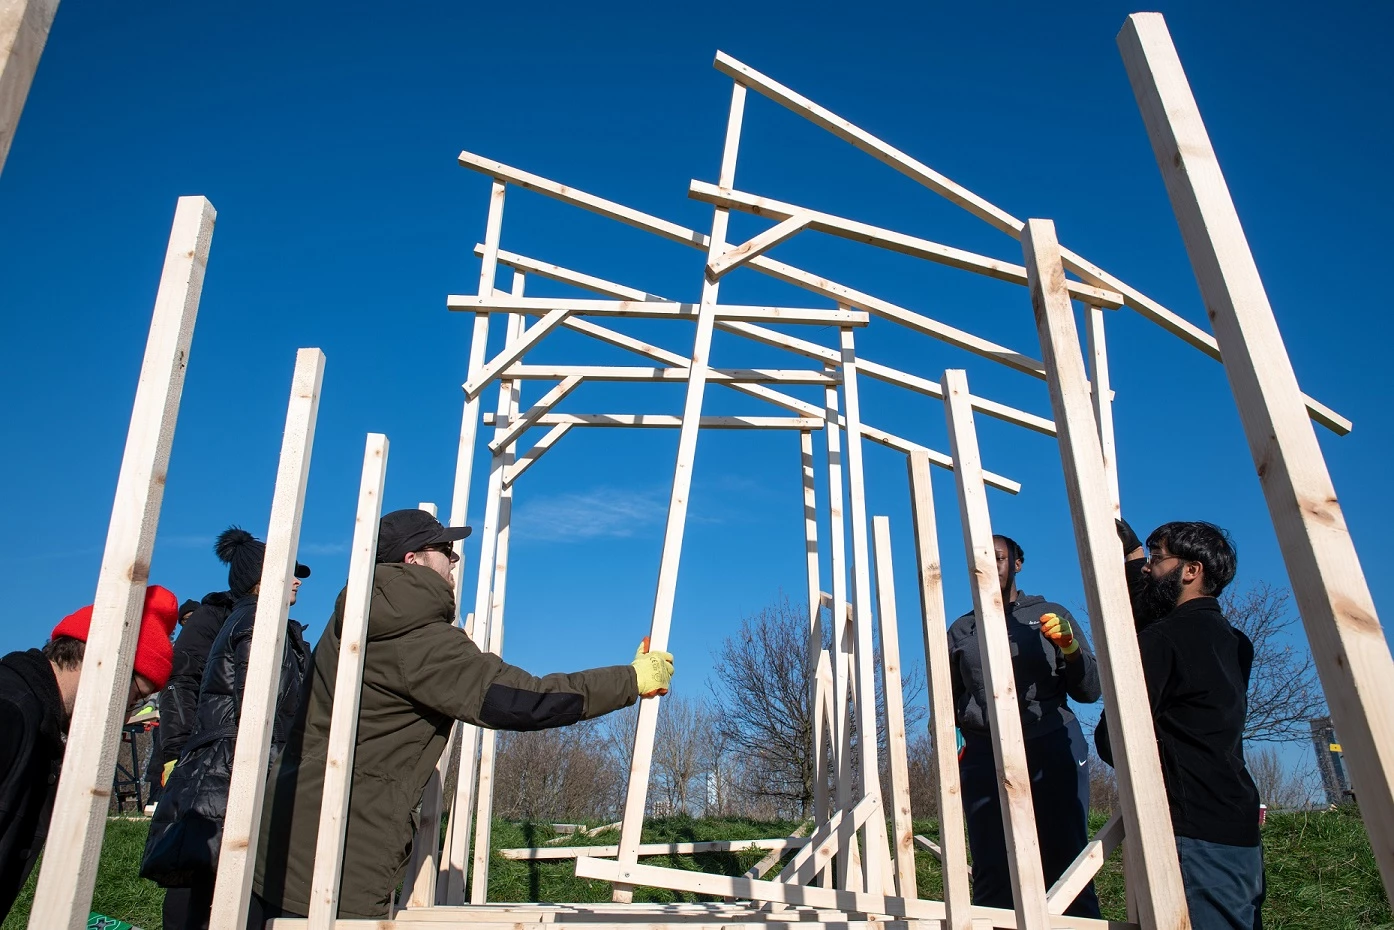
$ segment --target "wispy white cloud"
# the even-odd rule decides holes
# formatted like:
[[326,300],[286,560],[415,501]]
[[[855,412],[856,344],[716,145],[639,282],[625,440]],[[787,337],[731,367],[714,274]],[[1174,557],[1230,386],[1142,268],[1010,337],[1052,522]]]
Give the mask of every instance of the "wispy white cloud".
[[591,540],[601,538],[623,538],[645,535],[662,525],[666,517],[668,498],[666,490],[601,487],[585,491],[535,498],[523,498],[512,519],[513,532],[528,539],[561,542]]

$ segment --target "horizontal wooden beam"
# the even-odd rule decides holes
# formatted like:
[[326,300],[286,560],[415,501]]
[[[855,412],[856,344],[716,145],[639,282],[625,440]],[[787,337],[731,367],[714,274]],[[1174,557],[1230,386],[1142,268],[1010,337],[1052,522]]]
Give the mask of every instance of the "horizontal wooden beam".
[[[653,414],[545,414],[536,421],[536,425],[555,426],[564,424],[577,427],[681,428],[682,416]],[[711,429],[781,429],[804,430],[822,429],[825,421],[820,417],[724,416],[703,416],[700,421],[700,427]],[[495,425],[496,414],[486,413],[482,416],[484,425]]]
[[[703,853],[761,851],[784,851],[803,848],[811,841],[806,838],[791,837],[770,839],[662,843],[648,843],[639,845],[639,856],[667,855],[687,855]],[[517,860],[569,859],[585,856],[612,858],[618,856],[619,846],[567,846],[500,849],[499,853],[504,859]]]
[[[1024,266],[948,246],[932,241],[768,198],[739,191],[724,189],[711,183],[694,180],[690,182],[689,196],[693,199],[763,217],[791,222],[797,220],[807,228],[1003,281],[1025,286],[1028,278]],[[1092,305],[1114,310],[1124,305],[1123,294],[1075,281],[1066,281],[1072,297]]]
[[[529,365],[515,364],[501,374],[501,378],[515,380],[553,380],[578,377],[588,381],[632,381],[647,382],[686,381],[688,374],[686,367],[583,366],[575,365]],[[839,383],[840,378],[830,377],[820,370],[805,369],[709,369],[708,380],[717,382],[736,381],[751,383],[770,383],[826,385]]]
[[[447,299],[448,310],[481,313],[526,313],[537,315],[563,313],[591,316],[697,319],[700,305],[693,303],[524,297],[451,295]],[[800,324],[854,326],[865,326],[869,320],[868,313],[856,310],[795,308],[762,306],[718,305],[713,309],[718,319]]]

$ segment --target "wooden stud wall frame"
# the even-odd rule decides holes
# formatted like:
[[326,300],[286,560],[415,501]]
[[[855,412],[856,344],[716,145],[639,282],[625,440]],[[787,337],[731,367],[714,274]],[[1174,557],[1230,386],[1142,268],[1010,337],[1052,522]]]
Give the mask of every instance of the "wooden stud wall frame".
[[[463,406],[449,524],[462,525],[469,510],[480,427],[493,427],[474,588],[467,593],[464,559],[455,568],[459,624],[487,651],[502,652],[511,506],[523,478],[574,429],[675,428],[680,433],[651,624],[652,647],[668,643],[697,444],[707,428],[796,432],[799,480],[790,439],[788,494],[802,493],[817,786],[813,818],[797,835],[728,843],[641,844],[659,699],[641,701],[622,821],[615,845],[504,850],[505,859],[576,859],[576,875],[611,882],[613,902],[586,904],[489,903],[494,734],[458,723],[422,800],[422,820],[395,914],[376,921],[335,919],[356,720],[352,699],[336,709],[328,752],[341,771],[326,780],[310,917],[272,921],[275,930],[434,927],[512,930],[569,922],[594,930],[661,930],[721,925],[765,930],[831,922],[861,930],[1102,927],[1182,930],[1189,925],[1117,545],[1111,522],[1121,503],[1105,331],[1109,309],[1133,310],[1226,366],[1336,721],[1341,729],[1386,888],[1394,891],[1394,667],[1310,424],[1345,433],[1350,421],[1299,390],[1185,78],[1160,15],[1136,14],[1118,40],[1217,334],[1213,336],[1057,242],[1049,221],[1024,222],[851,123],[722,52],[714,63],[734,84],[717,182],[691,181],[689,195],[713,208],[707,234],[466,151],[459,163],[492,179],[477,294],[448,296],[448,309],[474,315],[462,390]],[[930,697],[929,736],[944,748],[954,743],[941,561],[930,465],[954,472],[976,609],[1001,613],[992,562],[988,487],[1017,494],[1018,482],[982,469],[975,426],[979,414],[1057,438],[1113,732],[1122,808],[1048,889],[1039,865],[1030,792],[1002,791],[1016,909],[973,907],[957,769],[951,750],[937,753],[942,832],[938,840],[912,834],[889,516],[869,514],[862,474],[866,440],[904,453],[910,478],[909,511]],[[31,927],[84,926],[101,839],[99,814],[134,642],[131,564],[147,565],[213,211],[202,198],[185,198],[176,217],[99,584],[93,635],[113,658],[84,676],[74,733],[85,734],[67,758]],[[748,92],[772,99],[1021,242],[1021,265],[738,190],[735,177]],[[263,605],[254,643],[217,884],[214,928],[242,930],[254,860],[278,659],[324,361],[317,349],[300,352],[269,528]],[[1038,325],[1041,359],[771,257],[792,237],[834,235],[1026,288]],[[502,248],[507,188],[553,198],[704,253],[699,300],[688,304]],[[972,394],[963,370],[908,373],[858,356],[856,330],[896,325],[1045,382],[1051,418]],[[948,454],[867,423],[858,385],[865,377],[944,402],[952,449]],[[345,621],[345,643],[364,636],[376,524],[385,476],[387,437],[368,437]],[[1023,751],[1008,649],[981,623],[999,779],[1020,786]],[[1060,913],[1121,843],[1126,853],[1130,922],[1089,921]],[[591,382],[684,383],[684,405],[676,412],[577,413]],[[754,271],[802,288],[824,307],[734,306],[719,302],[721,281]],[[650,855],[766,849],[768,856],[741,878],[660,868],[639,861]],[[855,734],[876,731],[872,639],[882,636],[891,795],[882,798],[875,743],[854,749]],[[715,330],[789,353],[787,367],[725,368],[711,350]],[[930,849],[944,863],[944,902],[920,900],[914,874],[914,848]],[[654,320],[693,343],[684,355],[617,330],[630,317]],[[763,416],[705,414],[707,386],[767,402]],[[559,331],[583,335],[565,364],[530,364],[527,355]],[[740,244],[726,241],[731,209],[766,218],[773,225]],[[719,900],[667,905],[633,901],[640,886],[699,893]],[[361,651],[344,649],[335,692],[344,698],[362,687]],[[561,283],[595,295],[586,299],[523,295],[526,280]],[[601,365],[583,356],[591,340],[637,356],[630,366]],[[6,66],[0,62],[0,146],[9,120]],[[492,315],[506,315],[501,350],[488,354]],[[460,771],[447,822],[442,788],[453,763]],[[521,402],[525,384],[552,384],[531,404]],[[1086,347],[1081,349],[1073,302],[1084,312]],[[510,291],[498,289],[500,266],[513,273]],[[494,413],[480,406],[496,381]],[[836,326],[835,346],[815,339]]]

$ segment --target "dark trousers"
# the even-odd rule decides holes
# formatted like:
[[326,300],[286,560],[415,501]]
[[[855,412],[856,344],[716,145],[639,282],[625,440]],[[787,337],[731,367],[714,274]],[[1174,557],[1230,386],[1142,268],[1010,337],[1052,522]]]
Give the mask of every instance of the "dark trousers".
[[250,896],[246,930],[263,930],[266,923],[271,920],[281,918],[303,918],[307,916],[285,910],[278,905],[265,901],[253,891]]
[[[1024,742],[1036,820],[1036,830],[1046,885],[1052,885],[1088,843],[1089,773],[1087,746],[1077,720],[1065,727]],[[973,904],[1010,909],[1014,906],[992,742],[988,736],[964,733],[965,743],[960,759],[961,789],[972,860]],[[1091,881],[1064,912],[1072,916],[1100,918],[1099,904]]]
[[1266,891],[1262,846],[1240,847],[1177,836],[1176,840],[1184,889],[1193,930],[1262,930],[1261,910]]
[[210,921],[215,879],[210,875],[206,881],[201,881],[190,887],[172,887],[167,889],[162,908],[162,922],[165,930],[207,930]]

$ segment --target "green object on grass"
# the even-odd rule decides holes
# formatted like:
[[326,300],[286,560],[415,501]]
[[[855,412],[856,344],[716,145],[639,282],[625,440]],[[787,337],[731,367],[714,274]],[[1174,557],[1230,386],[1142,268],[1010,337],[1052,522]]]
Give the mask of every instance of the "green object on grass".
[[126,921],[92,912],[89,916],[86,930],[141,930]]

